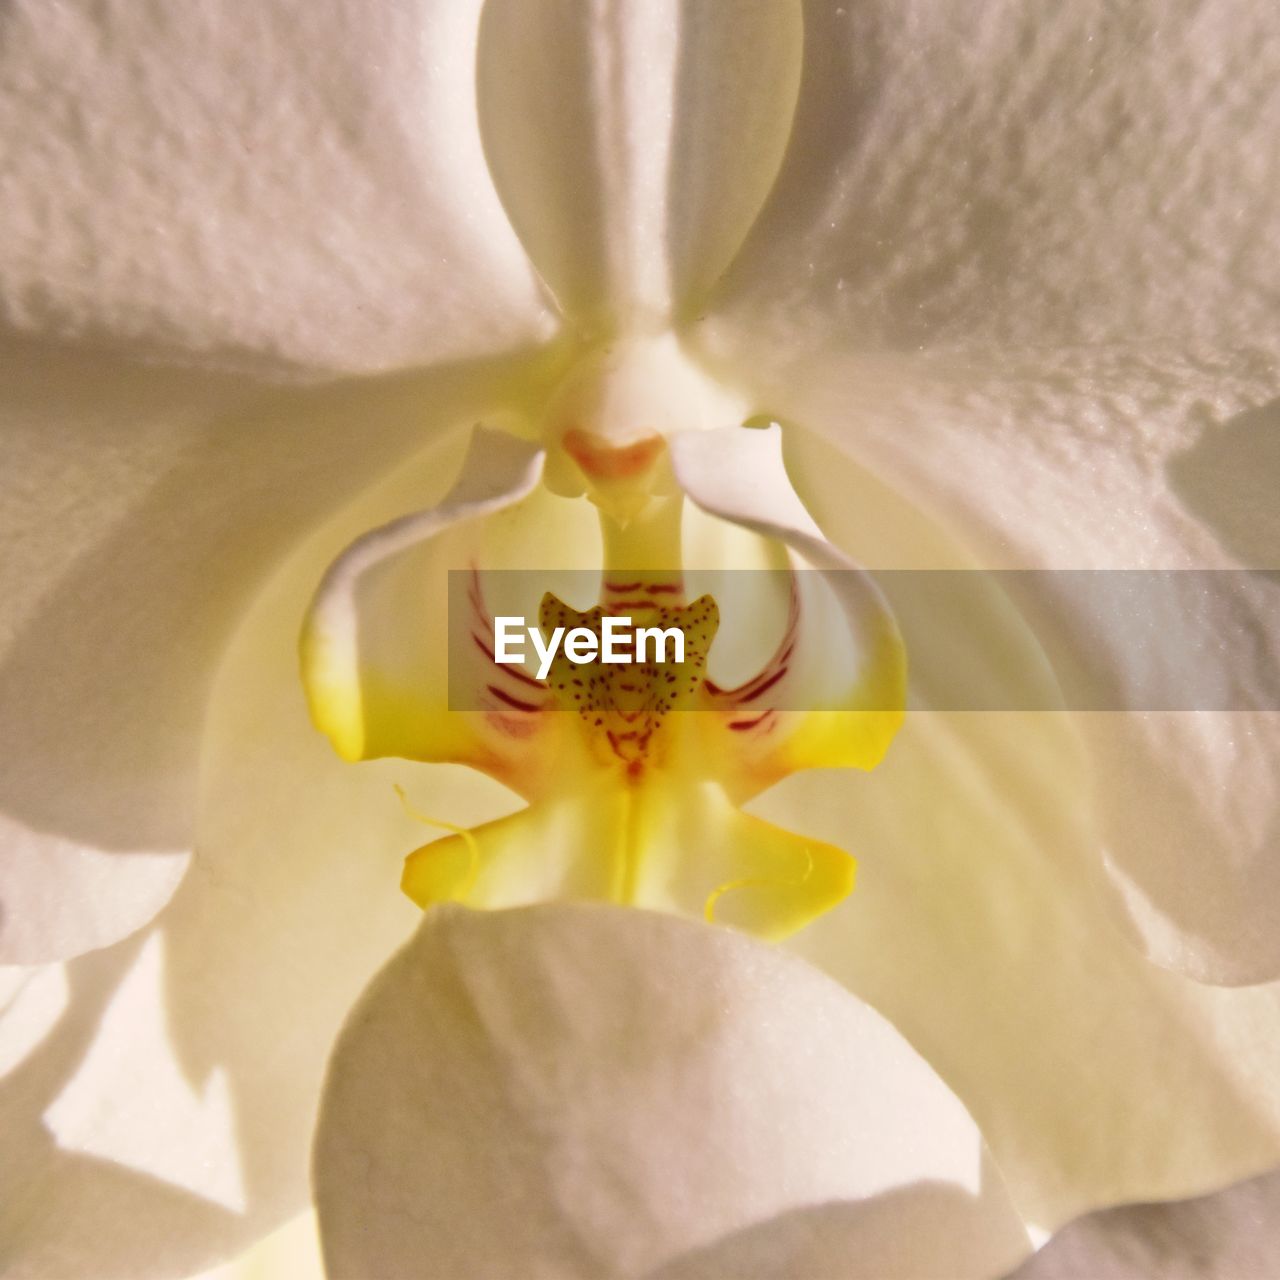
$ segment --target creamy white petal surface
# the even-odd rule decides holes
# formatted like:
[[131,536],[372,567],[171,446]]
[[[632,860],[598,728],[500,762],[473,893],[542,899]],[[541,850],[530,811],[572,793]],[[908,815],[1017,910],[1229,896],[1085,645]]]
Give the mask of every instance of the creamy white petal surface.
[[799,0],[739,0],[731,5],[707,5],[685,0],[490,0],[481,23],[478,70],[479,109],[486,150],[500,195],[532,259],[570,319],[597,333],[669,321],[673,307],[688,306],[714,281],[738,247],[771,183],[787,139],[800,71],[802,24]]
[[[806,4],[801,84],[794,6],[665,4],[454,3],[276,3],[233,18],[184,5],[10,6],[0,64],[0,94],[15,137],[0,189],[0,303],[7,323],[192,361],[364,371],[474,358],[544,339],[553,328],[537,275],[593,331],[677,313],[710,361],[750,372],[761,407],[826,435],[940,516],[981,562],[1039,567],[1275,563],[1257,542],[1275,503],[1257,488],[1274,423],[1275,110],[1275,51],[1261,7],[1221,0],[1114,11],[1097,0],[1049,14],[998,0],[976,15],[927,3]],[[504,812],[512,798],[461,770],[337,763],[308,725],[293,661],[297,623],[326,564],[366,529],[435,500],[457,453],[438,454],[326,526],[269,582],[283,548],[443,425],[475,421],[511,371],[496,366],[296,397],[42,356],[23,385],[13,467],[22,552],[3,617],[4,809],[43,846],[18,884],[27,958],[107,944],[141,925],[169,893],[189,848],[199,726],[209,697],[198,860],[150,932],[34,978],[14,1006],[15,1068],[5,1085],[7,1242],[21,1276],[171,1275],[242,1247],[306,1202],[305,1160],[325,1058],[345,1009],[417,918],[396,891],[400,855],[423,835],[394,803],[394,781],[427,813],[467,824]],[[911,1036],[984,1124],[1019,1207],[1047,1226],[1101,1202],[1194,1193],[1280,1158],[1276,991],[1210,992],[1148,967],[1110,931],[1087,874],[1097,850],[1075,738],[1053,717],[983,722],[919,718],[882,773],[796,780],[761,808],[853,848],[863,863],[859,895],[810,939],[812,953]],[[1131,923],[1162,962],[1237,982],[1276,972],[1275,724],[1135,723],[1098,755],[1109,851]],[[749,1237],[671,1240],[674,1268],[773,1256],[798,1266],[875,1228],[958,1207],[952,1198],[790,1215],[761,1204]],[[1039,681],[1044,653],[999,609],[983,630]],[[855,525],[841,541],[863,564],[893,563],[894,530]],[[703,325],[703,296],[732,254],[780,162],[781,180]],[[809,492],[841,485],[838,455],[806,477],[803,442],[793,458]],[[901,539],[930,564],[935,539],[910,525]],[[256,592],[215,683],[211,666]],[[168,424],[190,412],[198,430],[175,444]],[[1064,606],[1033,617],[1051,630],[1071,621]]]
[[263,366],[369,370],[481,356],[546,336],[553,323],[488,177],[476,116],[473,69],[481,0],[416,0],[407,4],[369,4],[354,0],[277,0],[234,11],[187,2],[50,6],[36,2],[8,6],[0,68],[0,105],[10,139],[0,191],[0,297],[8,323],[39,332],[137,344],[150,353]]
[[1115,6],[1096,0],[1049,9],[1002,0],[962,8],[915,0],[845,4],[806,2],[803,73],[791,143],[769,202],[722,290],[717,309],[791,351],[800,332],[822,346],[836,339],[855,351],[963,346],[992,352],[1114,343],[1211,354],[1240,346],[1270,346],[1274,332],[1277,282],[1280,100],[1275,91],[1280,49],[1270,8],[1244,0],[1183,0]]
[[354,537],[396,513],[436,501],[461,461],[466,437],[456,431],[303,542],[244,610],[210,688],[201,766],[197,856],[178,894],[143,934],[78,960],[69,967],[70,997],[47,981],[40,1009],[24,1009],[13,1034],[35,1049],[8,1075],[0,1092],[4,1131],[14,1136],[2,1172],[23,1194],[0,1195],[9,1215],[0,1226],[15,1275],[96,1280],[105,1273],[162,1279],[233,1255],[309,1202],[307,1162],[321,1078],[335,1033],[363,985],[420,918],[398,887],[402,857],[425,837],[397,800],[393,785],[403,784],[418,807],[460,822],[478,822],[516,807],[503,789],[467,769],[385,763],[345,765],[310,723],[297,671],[298,625],[323,570]]
[[998,1194],[977,1201],[984,1182],[982,1139],[957,1101],[887,1022],[803,962],[742,935],[664,916],[611,907],[562,905],[490,914],[438,907],[358,1003],[334,1051],[314,1153],[317,1200],[328,1273],[338,1278],[400,1275],[572,1277],[634,1276],[687,1250],[790,1209],[916,1191],[974,1197],[996,1256],[1016,1254],[1016,1219]]
[[1006,1280],[1138,1280],[1261,1280],[1274,1274],[1280,1255],[1280,1175],[1271,1173],[1198,1199],[1164,1204],[1126,1206],[1093,1214],[1070,1224]]

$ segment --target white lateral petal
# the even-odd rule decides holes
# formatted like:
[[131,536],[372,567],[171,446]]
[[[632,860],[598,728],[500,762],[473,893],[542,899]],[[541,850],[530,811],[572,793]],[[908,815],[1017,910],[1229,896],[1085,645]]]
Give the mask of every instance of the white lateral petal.
[[[752,806],[761,816],[855,850],[860,860],[857,891],[789,944],[818,961],[892,1018],[974,1111],[1018,1208],[1036,1225],[1049,1230],[1095,1205],[1195,1195],[1280,1162],[1280,984],[1230,990],[1199,984],[1150,964],[1116,928],[1096,888],[1096,832],[1088,801],[1088,758],[1069,718],[1061,712],[911,712],[881,767],[869,774],[803,774],[784,781]],[[972,562],[943,529],[831,448],[798,444],[792,470],[816,517],[849,553],[882,567],[965,569]],[[1018,611],[993,595],[963,621],[978,641],[965,659],[1031,705],[1044,705],[1036,637]],[[927,648],[912,659],[913,674],[932,663]]]
[[567,313],[590,329],[607,331],[663,320],[674,308],[689,304],[711,284],[738,247],[772,180],[787,137],[798,79],[802,36],[801,5],[795,0],[743,0],[728,7],[678,0],[489,0],[482,24],[478,66],[480,113],[487,152],[502,199],[535,264]]
[[1088,0],[1048,10],[1007,0],[960,7],[915,0],[841,4],[806,3],[803,76],[792,138],[777,182],[716,306],[782,344],[793,344],[801,316],[806,341],[839,339],[865,349],[1157,342],[1198,350],[1263,344],[1275,329],[1276,261],[1280,251],[1279,46],[1268,6],[1227,0],[1141,0],[1118,10],[1106,0]]
[[451,418],[477,407],[472,382],[443,375],[316,394],[268,391],[225,379],[175,374],[17,344],[1,351],[0,537],[6,542],[0,579],[0,817],[8,852],[0,864],[0,959],[28,964],[109,944],[143,925],[171,894],[191,846],[198,750],[210,682],[227,637],[259,580],[302,529],[422,441],[424,404]]
[[[116,1060],[90,1050],[95,1032],[141,942],[134,938],[71,962],[69,1010],[0,1086],[0,1128],[9,1137],[0,1174],[40,1197],[19,1230],[0,1223],[10,1269],[33,1280],[99,1280],[104,1274],[159,1280],[200,1270],[243,1249],[309,1204],[308,1156],[324,1067],[337,1031],[363,986],[422,918],[398,888],[404,855],[430,834],[401,807],[393,787],[400,783],[423,811],[464,825],[485,821],[513,808],[511,794],[471,770],[394,761],[348,766],[310,723],[297,671],[297,625],[325,568],[358,533],[439,498],[462,458],[462,439],[438,442],[300,544],[241,614],[210,689],[202,748],[198,854],[183,885],[144,937],[158,937],[163,951],[163,986],[145,984],[134,994],[159,1002],[133,1015],[164,1028],[163,1042],[146,1044],[151,1061],[131,1072],[127,1046]],[[219,1148],[207,1124],[215,1113],[193,1107],[175,1117],[158,1115],[147,1082],[156,1072],[202,1099],[216,1077],[230,1104]],[[232,1171],[200,1160],[215,1148],[233,1153],[246,1211],[235,1214],[183,1186],[230,1186]],[[41,1119],[73,1082],[79,1125],[56,1147]],[[345,406],[343,421],[378,422],[369,403]],[[158,1178],[141,1158],[161,1146],[169,1163]],[[17,1202],[0,1187],[0,1205]]]
[[475,110],[474,61],[481,0],[416,0],[408,4],[351,0],[278,0],[234,12],[193,3],[141,5],[122,0],[52,9],[37,1],[8,7],[0,69],[0,109],[8,123],[9,142],[0,194],[0,296],[8,321],[23,330],[133,342],[147,352],[220,362],[367,370],[485,355],[545,337],[551,325],[533,276],[498,201],[483,156]]
[[960,1105],[887,1022],[795,958],[733,933],[638,911],[606,907],[558,906],[485,914],[438,908],[374,982],[352,1014],[331,1061],[315,1152],[317,1201],[328,1274],[336,1278],[399,1275],[604,1277],[633,1275],[788,1209],[909,1191],[924,1179],[975,1196],[982,1182],[982,1140]]
[[[1000,372],[894,364],[888,371],[837,358],[794,366],[767,389],[794,419],[822,433],[941,519],[985,567],[1045,570],[1235,570],[1218,574],[1166,574],[1147,590],[1144,618],[1168,610],[1171,652],[1134,641],[1134,628],[1101,625],[1081,597],[1088,580],[1046,571],[1025,582],[1016,599],[1067,682],[1075,664],[1126,713],[1080,714],[1080,724],[1094,757],[1094,786],[1102,824],[1100,850],[1115,881],[1115,905],[1156,961],[1209,981],[1260,982],[1280,972],[1280,684],[1280,587],[1266,575],[1238,571],[1280,562],[1280,531],[1273,514],[1250,504],[1259,469],[1268,467],[1280,379],[1248,359],[1205,363],[1077,352],[1052,364],[1032,361]],[[1156,699],[1162,667],[1183,668],[1195,654],[1196,710],[1169,711]],[[797,435],[792,464],[809,486],[821,488],[840,455],[803,458],[808,445]],[[848,519],[848,503],[827,498],[832,520]],[[1249,546],[1238,535],[1242,511],[1252,511]]]

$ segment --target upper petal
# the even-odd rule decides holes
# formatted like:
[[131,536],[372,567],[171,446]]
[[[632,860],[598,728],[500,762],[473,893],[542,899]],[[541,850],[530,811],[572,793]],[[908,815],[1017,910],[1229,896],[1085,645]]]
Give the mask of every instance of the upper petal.
[[795,343],[798,322],[810,341],[833,335],[864,348],[1043,346],[1147,339],[1197,350],[1260,342],[1274,329],[1277,251],[1280,246],[1280,97],[1275,93],[1280,52],[1267,6],[1229,0],[1146,2],[1116,7],[1102,0],[1044,9],[1004,0],[957,8],[918,0],[839,5],[813,0],[806,4],[803,76],[792,137],[776,186],[714,306],[782,344]]
[[[439,908],[371,985],[344,1030],[331,1064],[315,1150],[317,1198],[328,1274],[335,1276],[631,1276],[785,1210],[890,1193],[908,1200],[926,1179],[965,1198],[985,1186],[981,1138],[946,1088],[885,1021],[795,958],[735,934],[652,914],[603,907],[555,906],[486,915]],[[1017,1221],[997,1195],[976,1212],[1006,1258],[1019,1254]]]
[[148,353],[361,371],[481,355],[546,336],[549,321],[538,287],[495,195],[482,152],[475,110],[474,61],[481,0],[416,0],[409,4],[339,0],[278,0],[235,13],[190,2],[158,9],[112,0],[103,5],[51,8],[37,2],[8,6],[0,67],[0,105],[10,133],[0,194],[0,310],[19,328],[135,343]]
[[489,0],[482,24],[478,66],[480,115],[494,180],[530,256],[567,314],[596,333],[662,322],[676,309],[692,307],[736,251],[774,176],[789,129],[799,71],[802,29],[798,0],[745,0],[727,7],[688,0]]

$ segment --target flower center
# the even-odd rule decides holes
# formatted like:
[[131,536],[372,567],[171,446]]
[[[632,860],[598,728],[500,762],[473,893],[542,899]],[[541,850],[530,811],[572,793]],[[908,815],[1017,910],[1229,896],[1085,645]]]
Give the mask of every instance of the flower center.
[[620,339],[587,352],[569,371],[551,399],[540,430],[548,451],[545,479],[550,490],[564,496],[584,495],[604,512],[623,522],[634,517],[648,498],[678,492],[665,447],[666,437],[678,433],[726,426],[742,421],[746,403],[690,360],[670,333]]

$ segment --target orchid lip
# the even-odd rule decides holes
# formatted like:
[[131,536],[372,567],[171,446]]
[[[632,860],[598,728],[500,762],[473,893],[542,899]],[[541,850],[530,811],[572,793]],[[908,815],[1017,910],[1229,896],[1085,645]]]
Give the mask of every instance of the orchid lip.
[[[497,908],[556,898],[606,900],[680,912],[777,938],[803,927],[851,891],[855,864],[847,851],[751,817],[740,806],[790,773],[813,767],[875,767],[901,721],[902,661],[896,629],[873,585],[805,529],[777,524],[798,504],[784,477],[777,430],[697,432],[706,456],[687,447],[688,433],[629,432],[625,438],[568,427],[554,447],[591,486],[601,547],[595,605],[567,605],[553,568],[537,586],[541,632],[585,630],[599,641],[606,615],[680,634],[684,661],[659,658],[622,667],[555,655],[544,677],[499,662],[480,540],[447,611],[421,605],[433,547],[452,529],[483,531],[490,519],[509,529],[525,508],[565,519],[573,505],[538,484],[544,455],[535,442],[479,431],[453,491],[440,507],[361,538],[330,570],[309,616],[302,657],[314,717],[349,759],[388,755],[471,766],[511,788],[528,807],[470,830],[427,818],[450,833],[415,850],[406,859],[401,888],[423,908],[445,901]],[[783,538],[818,570],[782,599],[766,594],[753,609],[782,610],[774,653],[744,682],[711,680],[707,666],[720,630],[720,604],[706,591],[686,604],[685,523],[692,498],[703,522],[724,520],[699,470],[729,484],[723,502],[763,502],[749,519],[726,511],[751,540]],[[417,611],[421,642],[405,616],[360,622],[361,604],[397,599]],[[816,711],[800,697],[816,671],[835,694]],[[446,617],[464,621],[466,643],[453,648]],[[687,491],[664,492],[654,479],[679,476]],[[433,672],[446,673],[447,691],[421,688]],[[847,628],[853,644],[833,643]],[[474,693],[456,701],[456,684]]]

